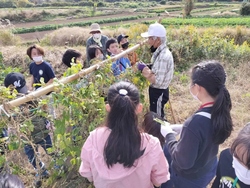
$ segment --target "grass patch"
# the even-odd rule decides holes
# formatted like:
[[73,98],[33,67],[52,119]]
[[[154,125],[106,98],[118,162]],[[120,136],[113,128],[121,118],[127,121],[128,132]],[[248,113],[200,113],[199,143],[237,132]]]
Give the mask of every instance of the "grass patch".
[[[237,17],[221,18],[217,18],[204,17],[200,18],[189,18],[185,19],[181,18],[163,19],[161,23],[167,28],[171,26],[175,27],[179,27],[183,26],[192,25],[196,27],[206,27],[204,28],[212,27],[216,27],[220,28],[225,27],[229,27],[244,26],[250,28],[250,24],[249,26],[250,21],[250,17],[244,17],[244,19],[241,17]],[[149,24],[153,23],[153,21],[144,21],[143,23],[148,25]]]

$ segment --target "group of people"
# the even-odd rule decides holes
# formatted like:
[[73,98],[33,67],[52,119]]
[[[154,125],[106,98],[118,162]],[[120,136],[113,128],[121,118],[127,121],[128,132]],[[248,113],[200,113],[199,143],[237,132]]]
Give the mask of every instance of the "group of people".
[[[217,157],[219,146],[230,136],[233,129],[233,125],[230,113],[232,107],[230,95],[225,85],[226,79],[226,74],[222,65],[217,61],[208,61],[202,62],[193,67],[191,75],[190,92],[193,97],[201,103],[200,108],[182,124],[171,125],[165,121],[164,105],[169,101],[169,85],[173,77],[174,63],[173,56],[166,44],[166,29],[159,23],[150,24],[147,32],[141,34],[142,37],[148,38],[148,42],[152,55],[151,62],[146,63],[138,62],[137,54],[130,54],[113,62],[111,68],[114,76],[118,76],[130,66],[135,66],[150,83],[149,90],[149,100],[150,104],[149,111],[140,125],[138,117],[143,110],[143,106],[140,102],[138,89],[130,82],[121,81],[114,84],[108,89],[106,106],[107,115],[105,123],[92,131],[83,146],[81,153],[81,162],[79,173],[93,183],[96,188],[106,188],[117,187],[121,188],[136,187],[151,188],[155,187],[168,188],[204,188],[216,177],[212,184],[212,188],[241,187],[250,187],[250,124],[246,125],[233,143],[231,148],[221,152],[219,163]],[[19,93],[26,94],[30,91],[41,88],[41,86],[52,83],[55,76],[54,72],[50,64],[43,60],[44,51],[39,45],[33,45],[26,51],[32,62],[30,66],[31,81],[27,88],[25,78],[19,73],[11,73],[6,77],[4,82],[6,87],[13,85]],[[87,59],[85,67],[90,66],[96,60],[105,60],[106,54],[115,55],[128,48],[128,35],[119,35],[117,39],[113,38],[109,39],[101,33],[100,26],[95,23],[91,25],[91,36],[88,40],[86,51]],[[35,122],[43,127],[42,136],[49,139],[37,140],[36,144],[42,145],[45,149],[52,146],[51,140],[48,136],[49,121],[39,116]],[[67,67],[71,67],[73,63],[82,63],[82,53],[69,48],[62,57],[62,61]],[[33,147],[26,145],[25,151],[32,165],[37,168]],[[43,163],[39,162],[43,175],[47,177],[47,171]],[[39,137],[36,133],[33,139]],[[155,120],[160,119],[162,123]]]
[[[168,87],[172,78],[173,58],[171,53],[166,46],[166,32],[164,27],[159,23],[149,25],[148,32],[142,34],[142,37],[147,37],[153,54],[151,59],[152,67],[148,66],[143,63],[138,63],[137,67],[150,82],[149,94],[150,104],[150,111],[144,116],[144,120],[140,126],[138,119],[143,107],[139,99],[139,90],[131,83],[122,81],[114,84],[109,88],[106,107],[107,113],[106,121],[91,133],[82,147],[81,156],[81,165],[79,169],[79,173],[93,183],[95,187],[100,188],[120,187],[118,188],[139,187],[184,188],[205,188],[211,183],[213,188],[245,188],[250,187],[250,124],[248,123],[240,132],[230,148],[221,152],[218,162],[217,157],[219,147],[231,134],[233,130],[233,125],[230,112],[232,107],[230,95],[225,85],[226,79],[226,73],[220,62],[213,60],[201,62],[193,67],[191,75],[190,93],[202,106],[182,124],[171,125],[164,120],[164,104],[168,99]],[[157,119],[162,119],[159,124]]]
[[[4,83],[5,87],[14,87],[20,96],[26,95],[30,92],[41,89],[42,87],[52,83],[55,77],[54,71],[50,63],[44,60],[45,52],[41,46],[37,45],[32,45],[27,50],[27,55],[32,61],[29,66],[29,70],[31,77],[29,84],[21,73],[13,72],[9,73],[5,78]],[[87,62],[89,62],[89,67],[95,60],[99,61],[105,59],[107,53],[111,56],[116,55],[122,51],[127,49],[129,45],[128,36],[122,34],[117,37],[117,39],[113,38],[109,39],[101,34],[100,26],[95,23],[91,25],[91,32],[92,36],[87,40]],[[119,76],[122,72],[126,71],[126,68],[130,66],[136,66],[144,75],[144,73],[151,83],[161,85],[164,79],[163,69],[172,75],[173,71],[173,62],[172,58],[170,64],[171,69],[167,71],[167,67],[163,65],[164,61],[165,55],[158,55],[166,52],[162,50],[155,53],[157,53],[154,59],[152,59],[151,64],[155,62],[155,66],[150,67],[141,62],[135,65],[138,60],[138,56],[135,52],[129,53],[127,57],[122,57],[112,63],[111,70],[115,76]],[[52,143],[50,135],[52,128],[51,122],[46,118],[36,114],[33,110],[37,105],[37,101],[33,101],[20,106],[21,111],[26,113],[23,117],[29,118],[34,126],[34,130],[31,133],[31,140],[36,146],[40,145],[47,151],[48,148],[52,147]],[[25,145],[24,150],[31,164],[37,172],[38,181],[35,182],[36,187],[41,186],[41,178],[45,178],[49,177],[49,173],[44,163],[39,159],[37,159],[37,148],[27,142]],[[62,63],[71,68],[72,63],[80,63],[84,69],[82,61],[82,54],[76,50],[72,49],[67,49],[62,58]],[[165,29],[161,24],[156,24],[161,26],[162,31],[161,36],[157,34],[156,29],[154,29],[154,33],[148,34],[151,36],[144,36],[150,38],[149,44],[156,48],[161,45],[160,37],[164,37],[163,35],[167,33]],[[56,116],[52,105],[48,105],[50,114],[54,119]],[[156,102],[151,102],[154,107],[156,113],[157,111],[157,105],[161,105]],[[164,40],[162,42],[163,48],[169,53]],[[17,119],[17,121],[23,121],[23,119]],[[6,128],[3,133],[7,133]],[[49,102],[53,104],[53,100]],[[39,164],[39,168],[37,167],[37,163]],[[105,45],[100,43],[105,42]],[[7,137],[8,133],[4,136]],[[50,93],[46,94],[49,96]],[[153,43],[152,41],[157,41]]]
[[[71,67],[71,63],[77,63],[77,62],[82,63],[83,68],[87,68],[96,63],[97,62],[104,60],[109,56],[113,56],[118,54],[124,50],[128,49],[129,46],[128,35],[121,34],[116,38],[108,38],[107,36],[103,35],[99,24],[94,22],[91,26],[90,31],[91,36],[87,39],[86,44],[86,59],[83,64],[82,61],[82,54],[78,51],[72,49],[68,49],[64,54],[62,60],[62,61],[67,67]],[[138,58],[136,53],[135,52],[131,52],[112,63],[112,65],[111,69],[114,75],[114,76],[118,76],[123,72],[129,67],[137,62]],[[72,61],[72,58],[76,58]]]
[[[139,125],[138,116],[142,111],[143,106],[140,102],[138,89],[131,83],[122,81],[114,84],[109,89],[107,99],[106,109],[108,113],[104,124],[92,131],[83,146],[81,153],[81,165],[79,169],[80,174],[94,184],[95,188],[106,188],[117,187],[121,188],[136,187],[145,187],[149,188],[153,187],[170,188],[206,188],[215,176],[215,180],[211,183],[213,188],[245,188],[250,187],[250,124],[248,123],[240,132],[230,148],[222,151],[218,163],[217,158],[219,147],[230,135],[233,129],[233,125],[230,113],[232,107],[231,102],[230,95],[225,85],[226,79],[226,74],[221,64],[217,61],[204,61],[193,67],[192,71],[190,87],[190,92],[193,97],[201,103],[200,108],[182,124],[171,125],[165,121],[160,115],[154,112],[148,112],[145,116],[141,126]],[[162,119],[161,123],[155,119]],[[178,134],[180,139],[175,139]]]

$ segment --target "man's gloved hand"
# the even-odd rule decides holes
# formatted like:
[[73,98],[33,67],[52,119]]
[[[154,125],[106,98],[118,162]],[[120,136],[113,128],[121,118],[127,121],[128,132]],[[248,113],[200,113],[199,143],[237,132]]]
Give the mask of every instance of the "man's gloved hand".
[[171,133],[177,134],[175,133],[177,132],[174,132],[168,122],[163,122],[166,124],[163,125],[162,123],[161,128],[161,133],[164,138],[167,137],[165,136]]
[[147,66],[146,64],[142,62],[138,62],[137,65],[138,71],[139,69],[142,73],[143,69]]
[[182,130],[183,126],[183,124],[172,124],[171,126],[172,130],[178,134],[180,134]]

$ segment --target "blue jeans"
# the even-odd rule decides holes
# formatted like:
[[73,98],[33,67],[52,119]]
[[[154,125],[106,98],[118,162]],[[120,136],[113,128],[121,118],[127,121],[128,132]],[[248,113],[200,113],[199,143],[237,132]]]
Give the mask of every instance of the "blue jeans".
[[[36,167],[36,157],[35,152],[31,145],[25,145],[24,149],[25,153],[28,157],[29,161],[33,166],[35,169]],[[44,138],[45,139],[39,142],[35,143],[37,145],[41,145],[46,152],[47,152],[47,148],[48,148],[52,147],[52,143],[50,135],[48,135],[48,136]],[[35,145],[36,152],[38,151],[38,147],[36,146]],[[41,166],[41,163],[38,164]]]
[[164,145],[164,153],[170,165],[169,170],[171,174],[170,180],[162,185],[161,188],[202,188],[206,188],[206,187],[214,177],[216,173],[217,165],[217,161],[214,162],[213,167],[211,170],[202,176],[196,179],[188,179],[181,176],[177,174],[175,170],[172,166],[171,163],[172,163],[172,159],[167,147],[167,145]]

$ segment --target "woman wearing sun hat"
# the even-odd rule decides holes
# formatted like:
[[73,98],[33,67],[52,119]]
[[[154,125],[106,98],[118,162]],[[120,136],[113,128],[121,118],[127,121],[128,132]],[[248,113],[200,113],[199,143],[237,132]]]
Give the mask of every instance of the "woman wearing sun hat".
[[86,43],[86,50],[87,58],[85,67],[89,67],[90,65],[89,66],[90,57],[88,56],[87,49],[88,49],[90,45],[98,45],[102,50],[104,54],[105,57],[106,55],[106,50],[105,45],[108,39],[108,37],[100,33],[102,32],[100,28],[100,25],[97,23],[93,23],[90,27],[90,33],[92,36],[88,38],[87,42]]

